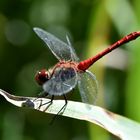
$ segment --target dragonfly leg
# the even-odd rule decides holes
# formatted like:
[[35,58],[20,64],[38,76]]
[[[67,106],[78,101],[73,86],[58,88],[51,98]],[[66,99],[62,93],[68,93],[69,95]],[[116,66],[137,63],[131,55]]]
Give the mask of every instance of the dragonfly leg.
[[[63,95],[65,102],[65,103],[55,116],[53,117],[50,123],[51,125],[53,123],[57,116],[63,113],[65,111],[67,103],[68,103],[67,99],[65,95]],[[61,113],[62,109],[64,111]]]
[[[38,108],[36,109],[40,109],[40,108],[42,105],[42,99],[39,99],[47,96],[48,96],[48,93],[44,92],[40,92],[42,93],[38,94],[37,98],[34,99],[33,102],[38,101],[40,101],[40,104]],[[50,101],[49,100],[49,102],[50,102]]]
[[43,91],[44,92],[42,92],[36,96],[38,97],[34,99],[33,102],[34,102],[40,98],[42,98],[48,96],[48,93],[47,93]]
[[[42,103],[43,100],[39,98],[41,98],[42,97],[37,97],[33,102],[37,100],[37,98],[39,102],[40,100],[40,104],[37,108],[37,109],[41,109],[39,108],[45,105],[48,104],[50,104],[45,108],[44,112],[52,103],[54,98],[54,96],[52,96],[51,100],[45,103]],[[45,97],[44,95],[43,97]],[[47,96],[47,95],[46,94],[46,96]]]
[[45,112],[53,102],[54,98],[54,96],[53,94],[51,100],[45,103],[42,103],[42,101],[38,108],[40,109],[40,107],[45,106],[43,105],[50,104],[42,111]]
[[[67,103],[67,99],[65,95],[62,96],[64,96],[65,104],[63,106],[56,115],[59,115],[62,110],[64,111],[62,113],[66,110],[65,109],[66,106],[68,102]],[[63,110],[63,109],[64,109],[64,110]]]

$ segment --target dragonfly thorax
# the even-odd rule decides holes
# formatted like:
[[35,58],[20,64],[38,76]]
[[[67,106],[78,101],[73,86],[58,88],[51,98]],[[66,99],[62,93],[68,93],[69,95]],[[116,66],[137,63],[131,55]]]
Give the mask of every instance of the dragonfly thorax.
[[[42,87],[45,93],[48,93],[48,95],[60,96],[68,93],[69,92],[76,86],[78,78],[77,80],[77,64],[75,62],[69,61],[61,61],[59,62],[52,68],[48,70],[47,74],[47,78],[46,82],[42,83]],[[39,76],[42,75],[44,76],[45,75],[45,71],[41,72],[39,75]],[[43,73],[44,72],[44,75]]]

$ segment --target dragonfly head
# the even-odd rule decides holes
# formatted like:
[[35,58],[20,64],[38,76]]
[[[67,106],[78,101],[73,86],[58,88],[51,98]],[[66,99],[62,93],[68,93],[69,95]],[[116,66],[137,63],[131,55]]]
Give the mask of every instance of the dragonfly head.
[[48,80],[49,74],[48,76],[48,71],[45,69],[41,69],[43,70],[38,71],[35,76],[35,78],[36,82],[40,85],[42,85]]

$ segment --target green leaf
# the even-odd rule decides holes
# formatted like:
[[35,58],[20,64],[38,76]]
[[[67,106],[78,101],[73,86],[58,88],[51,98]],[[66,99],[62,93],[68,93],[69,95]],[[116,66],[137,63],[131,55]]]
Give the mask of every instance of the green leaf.
[[[113,134],[117,136],[121,139],[126,140],[139,140],[140,136],[140,124],[122,116],[115,114],[107,110],[97,106],[89,105],[84,103],[78,102],[68,101],[68,103],[66,106],[66,107],[59,115],[65,116],[81,120],[84,120],[95,124],[100,126]],[[30,108],[38,110],[44,112],[44,113],[57,114],[63,106],[64,106],[65,102],[64,100],[54,100],[52,104],[46,104],[41,106],[41,104],[43,104],[51,101],[49,100],[51,99],[43,98],[26,97],[20,96],[15,96],[8,93],[0,89],[0,94],[5,97],[6,100],[11,103],[15,105],[15,106],[22,107]]]

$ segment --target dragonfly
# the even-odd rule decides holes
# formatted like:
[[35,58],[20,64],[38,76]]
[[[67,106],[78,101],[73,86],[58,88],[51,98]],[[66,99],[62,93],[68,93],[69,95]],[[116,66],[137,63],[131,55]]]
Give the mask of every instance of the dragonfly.
[[38,84],[42,86],[43,90],[43,92],[38,96],[40,97],[44,97],[51,96],[51,99],[50,103],[52,103],[54,99],[55,96],[63,96],[65,100],[65,104],[62,108],[61,110],[66,106],[67,102],[66,94],[73,90],[76,86],[77,84],[79,89],[81,97],[83,102],[90,104],[94,104],[98,91],[98,86],[97,81],[95,75],[88,70],[92,65],[102,57],[109,53],[113,50],[124,44],[133,40],[140,36],[140,32],[133,32],[124,37],[108,47],[96,55],[92,57],[82,61],[78,58],[73,47],[72,46],[68,37],[66,35],[67,43],[64,42],[59,39],[50,33],[40,28],[36,27],[32,29],[34,30],[34,31],[38,36],[40,38],[45,42],[46,46],[50,49],[54,56],[58,59],[58,63],[48,70],[44,69],[38,71],[35,77],[36,80]]

